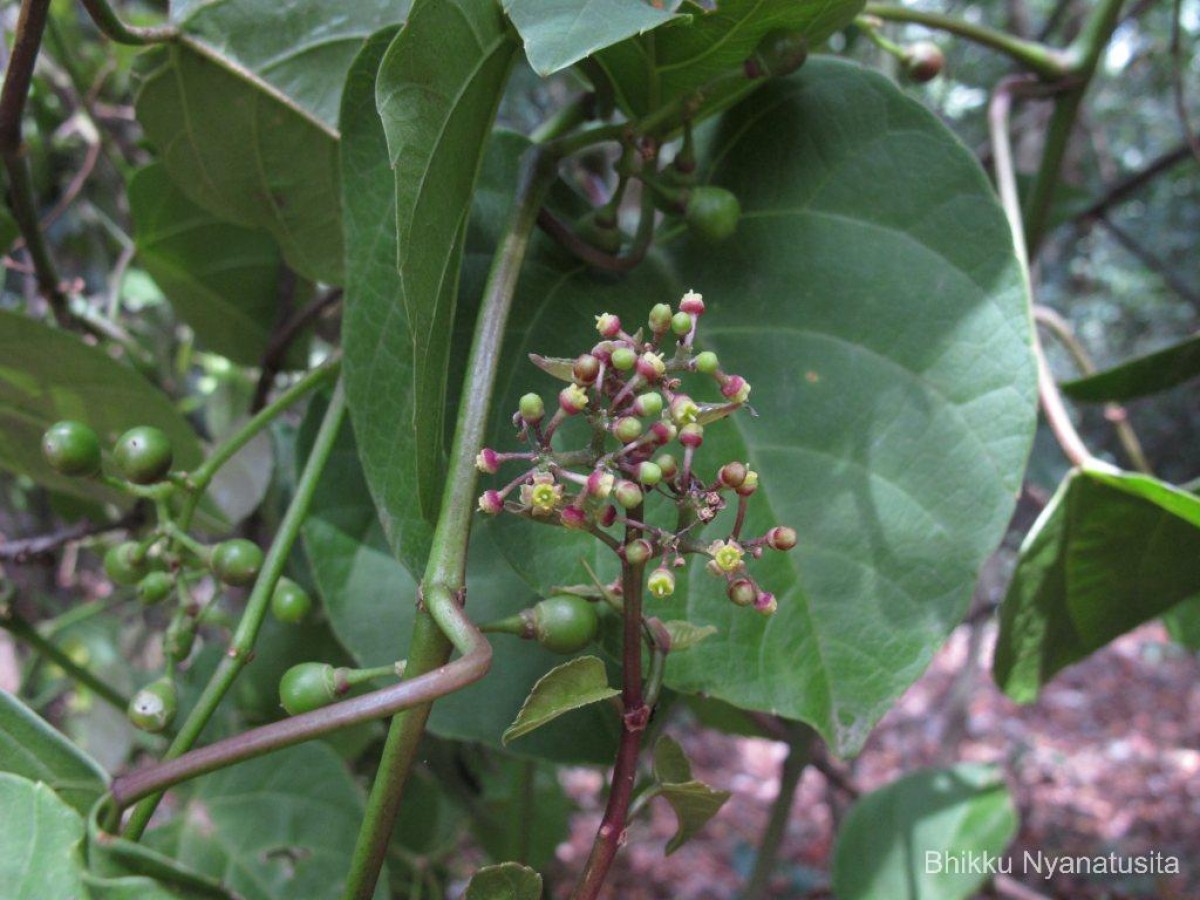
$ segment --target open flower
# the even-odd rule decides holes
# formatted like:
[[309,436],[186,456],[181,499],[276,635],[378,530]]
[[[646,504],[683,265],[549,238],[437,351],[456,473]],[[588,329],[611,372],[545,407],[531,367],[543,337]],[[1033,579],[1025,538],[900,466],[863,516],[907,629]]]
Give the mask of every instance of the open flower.
[[717,568],[724,573],[733,573],[742,567],[745,550],[734,540],[724,541],[717,540],[709,548],[709,552]]
[[551,515],[558,507],[562,501],[563,490],[562,485],[555,483],[554,477],[546,472],[534,475],[531,483],[522,485],[520,495],[521,503],[529,508],[534,517],[545,517]]

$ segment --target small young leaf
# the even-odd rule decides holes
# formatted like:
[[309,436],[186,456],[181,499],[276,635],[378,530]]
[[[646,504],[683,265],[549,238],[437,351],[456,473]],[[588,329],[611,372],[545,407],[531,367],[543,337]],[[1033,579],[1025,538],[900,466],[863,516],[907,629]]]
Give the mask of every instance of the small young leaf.
[[477,871],[469,883],[464,896],[464,900],[540,900],[542,893],[542,880],[541,875],[529,868],[514,862],[508,862],[497,865],[489,866]]
[[662,623],[671,637],[671,652],[677,652],[686,650],[700,643],[707,638],[718,633],[719,629],[712,625],[699,626],[686,620],[673,620]]
[[598,657],[582,656],[571,660],[551,670],[536,683],[514,722],[504,733],[502,741],[505,745],[569,711],[616,696],[621,692],[609,686],[604,664]]
[[662,785],[661,794],[672,806],[678,821],[678,830],[665,847],[666,856],[671,854],[694,836],[721,808],[732,794],[728,791],[715,790],[697,779],[683,783]]
[[1069,474],[1023,543],[1018,564],[1000,612],[1000,628],[992,671],[997,684],[1016,702],[1030,702],[1058,671],[1083,658],[1121,634],[1191,598],[1200,597],[1200,498],[1147,476],[1106,470],[1087,469]]
[[99,764],[11,694],[0,690],[0,770],[45,784],[65,802],[81,814],[86,814],[99,797],[106,791],[107,776]]
[[861,798],[848,813],[838,835],[833,866],[833,885],[836,895],[844,900],[864,900],[883,897],[896,900],[951,900],[971,896],[983,881],[986,874],[940,872],[928,864],[929,854],[947,852],[1001,855],[1017,830],[1017,815],[1004,782],[994,767],[975,764],[963,764],[947,769],[930,769],[911,774]]
[[692,780],[692,773],[690,763],[678,742],[664,734],[656,743],[654,753],[654,771],[656,780],[662,784],[682,784]]
[[1084,378],[1061,383],[1062,391],[1074,400],[1095,402],[1110,401],[1122,402],[1165,390],[1200,375],[1200,333],[1181,342]]
[[549,357],[534,353],[529,353],[529,359],[534,365],[556,378],[568,382],[574,382],[574,364],[575,360],[571,358]]

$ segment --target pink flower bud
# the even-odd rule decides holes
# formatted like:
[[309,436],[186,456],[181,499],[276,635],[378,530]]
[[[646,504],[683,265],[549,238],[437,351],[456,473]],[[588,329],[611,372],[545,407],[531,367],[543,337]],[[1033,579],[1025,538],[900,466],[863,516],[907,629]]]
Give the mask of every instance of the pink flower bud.
[[652,383],[656,382],[665,374],[666,368],[662,355],[647,351],[640,356],[636,363],[636,370],[646,381]]
[[718,474],[718,481],[723,486],[736,489],[744,482],[748,471],[747,467],[743,464],[735,461],[725,464],[720,470]]
[[749,580],[744,578],[735,580],[730,583],[727,591],[729,599],[737,605],[742,606],[748,606],[754,603],[758,597],[758,592],[754,584]]
[[758,484],[758,474],[752,470],[747,470],[745,477],[741,484],[734,489],[739,496],[745,497],[749,497],[757,490]]
[[680,443],[689,448],[697,448],[703,444],[704,431],[703,427],[695,423],[691,423],[684,426],[679,432],[679,437]]
[[495,490],[489,490],[479,497],[478,507],[481,512],[490,515],[497,515],[503,511],[504,507],[504,503],[500,494]]
[[611,494],[615,479],[611,472],[598,468],[589,475],[586,486],[587,494],[592,497],[602,500],[607,498]]
[[772,615],[776,612],[778,605],[774,594],[767,592],[761,592],[754,601],[754,606],[757,611],[766,616]]
[[573,383],[559,392],[559,404],[564,413],[571,415],[577,414],[586,408],[588,400],[587,395],[583,388]]
[[483,448],[476,458],[476,468],[480,471],[487,474],[496,474],[500,465],[500,461],[497,453],[493,450],[489,448]]
[[595,317],[597,330],[602,337],[611,338],[617,336],[620,332],[621,328],[621,324],[620,320],[617,316],[607,313]]
[[576,359],[573,368],[573,374],[577,383],[584,385],[589,385],[594,383],[600,372],[601,364],[598,358],[590,354],[583,354]]
[[599,524],[603,527],[607,528],[613,525],[617,516],[617,509],[613,506],[609,505],[605,506],[599,517]]
[[587,523],[587,517],[583,509],[572,505],[566,507],[561,511],[560,516],[561,523],[566,527],[576,529],[580,529],[586,527]]
[[721,387],[721,393],[732,402],[737,403],[744,403],[748,399],[751,389],[750,385],[742,376],[736,375],[732,375],[727,377]]
[[678,430],[673,423],[663,421],[655,422],[650,431],[654,438],[655,443],[661,446],[670,443],[678,434]]
[[766,538],[767,544],[773,549],[779,551],[786,551],[795,547],[797,543],[797,534],[794,529],[783,526],[776,526],[768,531]]
[[683,312],[696,316],[702,315],[705,311],[705,307],[702,295],[696,292],[689,290],[683,297],[680,302],[679,308]]
[[650,556],[652,552],[652,547],[650,543],[644,539],[637,539],[622,547],[621,552],[625,560],[632,565],[639,565],[645,562]]

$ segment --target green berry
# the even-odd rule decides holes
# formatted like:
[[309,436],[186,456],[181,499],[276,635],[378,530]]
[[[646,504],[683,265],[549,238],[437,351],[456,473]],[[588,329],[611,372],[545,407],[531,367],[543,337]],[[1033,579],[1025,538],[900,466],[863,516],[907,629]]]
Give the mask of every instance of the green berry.
[[228,585],[244,587],[252,585],[257,578],[263,562],[263,553],[257,545],[247,539],[232,539],[219,544],[213,549],[211,559],[211,568],[220,580]]
[[281,679],[279,687],[280,700],[285,710],[291,715],[295,715],[311,711],[325,706],[334,701],[339,695],[337,687],[334,667],[328,664],[308,662],[296,665],[287,670]]
[[581,597],[563,594],[550,597],[533,606],[533,621],[536,639],[543,646],[555,653],[570,654],[583,649],[595,638],[598,627],[598,617],[593,605]]
[[638,415],[648,417],[658,417],[663,408],[663,400],[661,395],[655,391],[639,395],[635,400],[633,406],[633,411]]
[[636,364],[637,358],[637,354],[632,348],[626,347],[618,347],[612,352],[611,361],[614,368],[620,371],[626,371],[632,368]]
[[182,615],[174,618],[169,625],[164,635],[163,650],[167,658],[178,664],[186,660],[192,651],[196,635],[196,619],[187,615]]
[[162,601],[168,597],[174,585],[174,579],[168,574],[164,572],[150,572],[138,582],[137,591],[138,599],[145,605],[152,605]]
[[544,418],[545,412],[544,402],[538,394],[534,393],[527,393],[520,398],[519,405],[519,412],[523,420],[528,423],[535,424],[539,422]]
[[89,476],[99,472],[101,463],[101,453],[99,440],[94,430],[80,422],[67,420],[52,425],[44,434],[42,441],[43,454],[48,464],[60,474],[71,476]]
[[106,552],[103,563],[106,574],[117,585],[130,586],[138,583],[147,575],[149,567],[138,543],[130,541],[113,546]]
[[275,618],[282,623],[289,624],[299,624],[308,616],[312,608],[312,601],[310,597],[299,585],[287,578],[281,578],[276,586],[271,599],[271,609]]
[[170,470],[173,460],[173,450],[169,439],[165,433],[151,426],[140,426],[127,431],[117,441],[113,453],[119,471],[132,483],[144,485],[160,481]]
[[671,330],[679,337],[685,336],[692,330],[692,317],[684,312],[677,312],[672,316],[671,323]]
[[129,720],[138,729],[152,733],[158,733],[169,727],[175,716],[177,705],[177,698],[174,685],[170,678],[165,677],[151,683],[137,692],[130,702],[127,712]]
[[656,463],[646,461],[639,464],[637,468],[637,477],[639,482],[644,486],[651,487],[659,483],[662,478],[662,471]]
[[672,311],[669,305],[664,303],[660,303],[653,306],[650,311],[648,318],[648,322],[652,332],[655,334],[663,334],[671,328]]
[[642,424],[636,417],[630,416],[623,416],[614,423],[613,432],[616,438],[623,443],[627,443],[634,440],[640,436],[642,432]]
[[633,509],[640,505],[643,501],[643,493],[638,485],[630,481],[622,480],[617,483],[613,491],[613,495],[619,504],[626,509]]
[[696,355],[694,362],[695,367],[698,372],[705,374],[711,374],[717,371],[719,367],[719,361],[717,355],[711,351],[704,351]]
[[713,186],[700,186],[691,191],[689,198],[685,219],[690,231],[703,240],[716,242],[730,237],[736,230],[741,214],[740,204],[736,196],[727,190]]

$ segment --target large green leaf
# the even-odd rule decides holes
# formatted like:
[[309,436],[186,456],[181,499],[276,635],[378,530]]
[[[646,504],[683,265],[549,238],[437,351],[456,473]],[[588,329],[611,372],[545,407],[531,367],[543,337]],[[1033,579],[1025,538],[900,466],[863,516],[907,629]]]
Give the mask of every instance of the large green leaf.
[[[843,62],[813,59],[795,78],[767,87],[728,114],[714,140],[715,181],[735,191],[746,211],[736,236],[722,245],[684,243],[672,252],[684,280],[673,280],[651,264],[615,284],[548,266],[527,266],[508,340],[492,441],[497,450],[512,448],[514,430],[506,423],[524,390],[557,391],[554,380],[521,360],[527,352],[573,356],[596,341],[591,316],[608,309],[636,328],[652,302],[677,300],[687,286],[704,293],[707,307],[698,340],[751,382],[757,418],[744,412],[707,429],[697,465],[707,477],[726,459],[748,460],[762,478],[746,523],[751,536],[781,522],[798,529],[801,544],[789,554],[769,554],[752,565],[757,578],[779,597],[779,612],[768,620],[728,603],[720,582],[696,566],[683,573],[674,597],[650,604],[652,615],[718,628],[717,633],[668,661],[666,681],[671,687],[810,722],[843,754],[858,749],[873,724],[920,673],[966,608],[978,568],[1001,538],[1014,503],[1035,424],[1035,382],[1027,299],[1005,221],[982,172],[967,150],[930,114],[883,78]],[[502,515],[492,529],[511,562],[537,590],[586,580],[580,556],[602,565],[601,578],[613,575],[612,554],[584,534],[561,533]]]
[[1061,387],[1064,393],[1076,400],[1097,402],[1106,401],[1126,401],[1168,389],[1200,375],[1200,333],[1181,342],[1084,378],[1062,383]]
[[[415,612],[416,583],[390,551],[359,465],[352,431],[347,424],[342,431],[315,494],[303,532],[306,550],[334,632],[361,666],[383,665],[406,656]],[[537,679],[561,659],[537,646],[507,635],[495,635],[493,669],[480,683],[436,701],[430,721],[431,731],[446,737],[500,745],[500,737]],[[578,762],[602,762],[611,759],[619,726],[616,717],[599,708],[578,712],[570,722],[551,725],[522,740],[515,748],[521,754]],[[478,622],[507,617],[538,599],[499,556],[483,530],[472,538],[468,612]],[[318,403],[308,412],[300,439],[301,456],[310,447],[322,414]]]
[[847,900],[956,900],[972,896],[988,875],[963,865],[964,859],[997,861],[1017,831],[1017,814],[1002,777],[993,767],[975,764],[961,764],[951,768],[924,770],[904,777],[859,799],[849,812],[839,832],[833,863],[833,886],[838,897]]
[[99,348],[89,346],[63,330],[54,329],[17,313],[0,310],[0,467],[27,476],[46,487],[79,497],[129,504],[129,498],[90,479],[63,477],[50,468],[41,455],[41,437],[46,428],[60,419],[77,419],[95,428],[104,446],[110,446],[124,431],[136,425],[153,425],[165,431],[174,445],[176,465],[185,469],[198,463],[202,456],[194,432],[168,399],[136,372],[117,362]]
[[[146,835],[146,842],[196,870],[219,878],[247,900],[266,900],[338,897],[346,877],[346,861],[351,854],[365,805],[359,789],[336,753],[324,744],[311,742],[216,772],[199,781],[171,823]],[[386,896],[387,877],[382,875],[376,896]]]
[[201,345],[246,366],[259,363],[277,317],[277,287],[282,261],[277,244],[269,234],[224,222],[196,204],[173,184],[162,165],[156,163],[139,170],[129,183],[128,197],[135,224],[138,259],[163,291],[178,315],[194,329]]
[[[740,70],[745,60],[752,56],[761,39],[769,32],[779,30],[803,34],[813,49],[838,29],[848,24],[863,7],[863,0],[796,0],[786,3],[774,3],[767,0],[720,0],[714,9],[706,9],[695,3],[685,3],[681,10],[693,13],[645,37],[627,40],[598,54],[597,59],[614,84],[618,104],[631,115],[644,115],[660,104],[694,91],[725,72]],[[706,108],[722,106],[757,86],[746,78],[705,91]]]
[[0,690],[0,771],[14,774],[33,781],[43,783],[83,816],[107,789],[107,775],[98,764],[14,696]]
[[537,73],[545,77],[567,67],[604,48],[636,35],[652,30],[676,17],[673,13],[646,3],[623,0],[503,0],[503,6],[521,36],[529,62]]
[[1126,631],[1185,602],[1200,603],[1200,498],[1147,476],[1099,469],[1074,470],[1065,480],[1025,540],[1016,571],[1000,611],[1000,630],[993,665],[995,681],[1015,701],[1028,703],[1059,670],[1083,658]]
[[[342,125],[360,147],[348,149],[344,167],[347,184],[344,192],[352,270],[365,261],[370,271],[354,272],[347,294],[344,328],[347,394],[369,483],[384,515],[385,528],[394,547],[410,565],[421,565],[426,543],[423,533],[410,545],[404,527],[418,514],[430,522],[435,519],[442,489],[443,445],[449,358],[466,225],[487,139],[517,47],[496,4],[488,0],[417,0],[405,28],[392,40],[379,65],[375,96],[378,118],[356,97],[347,99]],[[393,172],[387,185],[377,158],[380,123]],[[376,215],[387,211],[383,190],[394,192],[394,231]],[[358,230],[369,214],[370,237]]]
[[311,279],[338,282],[342,272],[342,239],[338,197],[336,112],[348,66],[367,36],[383,26],[401,21],[408,7],[403,0],[374,0],[346,5],[333,17],[322,0],[293,0],[283,16],[277,6],[260,0],[226,0],[190,6],[178,17],[182,38],[152,51],[143,59],[145,79],[137,100],[137,116],[174,181],[198,204],[228,221],[269,231],[277,240],[290,266]]
[[83,896],[80,850],[84,831],[83,818],[48,787],[6,772],[0,772],[0,872],[0,890],[8,900],[42,900],[46,898],[74,898]]

